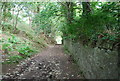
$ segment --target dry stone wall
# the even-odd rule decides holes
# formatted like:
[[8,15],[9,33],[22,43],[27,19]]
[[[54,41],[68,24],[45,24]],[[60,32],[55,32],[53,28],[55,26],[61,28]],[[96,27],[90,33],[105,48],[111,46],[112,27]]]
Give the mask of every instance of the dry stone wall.
[[118,79],[118,65],[117,67],[118,59],[118,52],[116,51],[110,51],[109,49],[105,50],[107,49],[101,49],[97,47],[92,48],[92,47],[87,46],[83,46],[82,44],[77,42],[73,42],[69,40],[65,40],[64,43],[65,47],[67,48],[71,55],[73,55],[74,59],[77,63],[79,65],[80,69],[83,73],[86,79]]

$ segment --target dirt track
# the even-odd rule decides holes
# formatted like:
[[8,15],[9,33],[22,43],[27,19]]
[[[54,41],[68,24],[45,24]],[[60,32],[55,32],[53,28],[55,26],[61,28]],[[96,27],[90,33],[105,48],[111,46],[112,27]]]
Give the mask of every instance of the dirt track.
[[8,73],[6,77],[5,75],[5,78],[22,79],[35,79],[33,78],[38,79],[36,78],[41,79],[49,79],[47,78],[56,79],[83,79],[82,75],[78,74],[80,73],[76,64],[72,63],[71,59],[72,60],[69,56],[70,55],[64,54],[63,49],[61,45],[50,45],[48,48],[43,51],[32,58],[27,60],[28,61],[23,62],[17,66],[19,67],[13,72],[15,73],[10,74]]

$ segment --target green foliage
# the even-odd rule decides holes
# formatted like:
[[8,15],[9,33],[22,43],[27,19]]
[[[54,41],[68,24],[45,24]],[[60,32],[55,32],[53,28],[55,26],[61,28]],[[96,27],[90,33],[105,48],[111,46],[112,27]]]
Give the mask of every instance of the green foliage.
[[17,48],[18,52],[24,56],[27,57],[31,56],[34,51],[35,50],[32,50],[29,46],[23,45],[19,45],[21,46]]
[[107,33],[102,34],[105,36],[101,38],[104,40],[116,41],[118,37],[116,36],[118,35],[111,35]]
[[9,23],[7,22],[3,22],[0,24],[6,28],[3,30],[6,30],[9,31],[7,30],[12,31],[13,30],[13,26]]
[[13,51],[15,48],[14,47],[16,44],[17,43],[20,41],[16,36],[12,35],[11,37],[6,40],[4,39],[2,39],[2,49],[5,50],[7,49],[9,51]]
[[[37,52],[37,51],[35,50],[40,49],[45,46],[46,40],[45,42],[44,37],[42,38],[39,37],[41,36],[36,35],[36,30],[37,30],[37,34],[40,28],[36,29],[34,28],[32,26],[31,19],[33,19],[33,17],[37,11],[38,6],[40,9],[40,7],[43,8],[39,10],[44,10],[46,10],[41,12],[43,12],[42,16],[44,13],[47,14],[45,11],[50,11],[48,10],[53,9],[52,11],[56,10],[54,8],[56,7],[52,7],[54,4],[50,3],[45,3],[33,2],[22,2],[18,3],[2,2],[1,4],[0,2],[0,7],[2,11],[1,16],[2,21],[1,24],[2,31],[4,32],[3,35],[5,35],[5,39],[4,37],[1,41],[0,39],[0,44],[2,44],[2,51],[3,51],[5,55],[9,57],[8,59],[14,61],[21,58],[25,58],[29,57]],[[44,21],[39,25],[43,25],[43,27],[48,27],[50,28],[45,30],[48,32],[52,32],[50,30],[51,24],[48,24],[44,25],[44,24],[47,19],[45,21],[44,17],[40,16]],[[47,9],[48,8],[44,9],[43,5],[49,7],[49,4],[52,6],[49,8]],[[25,19],[28,19],[29,17],[29,20],[25,21]],[[50,14],[52,13],[54,12],[50,12]],[[39,22],[39,18],[37,21]],[[29,21],[29,25],[28,23],[27,21]],[[16,33],[16,35],[14,34],[12,33]],[[44,16],[46,17],[47,17],[48,16]],[[7,35],[5,34],[8,33]],[[0,33],[1,35],[1,31]],[[10,61],[9,63],[11,63]]]
[[8,38],[8,42],[14,43],[15,44],[20,42],[20,39],[13,35],[12,36],[11,38]]
[[57,3],[45,3],[41,6],[45,8],[41,9],[41,11],[35,15],[34,19],[33,20],[33,25],[36,25],[38,27],[36,29],[38,33],[41,29],[42,30],[47,34],[51,33],[52,28],[51,30],[51,28],[53,24],[52,19],[56,19],[55,18],[59,13],[60,15],[60,9],[59,11],[60,7]]
[[14,44],[9,43],[5,43],[2,45],[2,49],[4,50],[8,49],[6,50],[11,51],[13,50],[12,45]]
[[[77,40],[78,39],[84,40],[89,39],[93,41],[96,41],[100,39],[104,41],[109,41],[118,42],[119,34],[120,33],[119,29],[118,20],[119,20],[118,16],[118,6],[119,6],[117,2],[92,2],[90,3],[91,13],[86,15],[82,14],[83,10],[82,11],[83,7],[77,3],[73,2],[73,5],[69,5],[72,3],[67,3],[67,4],[63,2],[64,3],[50,3],[52,2],[46,3],[41,3],[37,2],[15,3],[3,2],[0,7],[2,10],[2,22],[1,24],[4,30],[11,31],[14,33],[13,30],[15,29],[20,30],[23,35],[21,36],[25,36],[30,40],[35,42],[33,43],[35,43],[39,44],[43,46],[46,44],[43,44],[45,40],[44,38],[40,38],[37,36],[39,36],[41,32],[48,36],[48,35],[51,36],[52,35],[54,37],[58,35],[64,36],[63,37],[63,39],[69,39],[69,38]],[[10,61],[16,60],[16,62],[25,57],[25,58],[30,56],[36,51],[31,47],[30,42],[26,41],[20,39],[14,35],[11,35],[11,37],[6,39],[2,39],[0,42],[1,44],[2,42],[2,49],[5,50],[7,49],[9,51],[9,55],[11,55],[9,58]],[[14,12],[16,8],[17,13],[19,10],[25,13],[22,14],[18,14],[18,16],[14,13],[15,14],[11,13],[12,8]],[[24,20],[22,23],[22,19],[26,18],[28,17],[30,21],[29,24],[26,24]],[[11,56],[14,55],[10,52],[15,51],[19,52],[20,55],[15,56]],[[30,23],[31,21],[32,19],[32,23]],[[18,17],[21,16],[22,18]],[[15,25],[16,27],[16,28],[14,27]],[[87,6],[86,9],[87,11]],[[68,23],[69,20],[69,25]],[[21,18],[21,22],[20,20]],[[1,34],[1,30],[0,32]]]
[[2,64],[8,64],[15,63],[19,63],[19,61],[23,59],[23,57],[18,55],[14,55],[16,56],[11,56]]
[[7,12],[5,12],[3,15],[5,16],[3,17],[8,17],[10,20],[12,17],[12,16],[10,12],[5,13]]
[[[12,36],[6,39],[2,39],[1,43],[2,41],[2,50],[5,50],[3,51],[7,50],[8,51],[8,55],[7,53],[8,57],[9,55],[8,60],[7,60],[3,63],[17,63],[21,60],[25,58],[29,57],[35,53],[36,52],[38,52],[36,50],[32,48],[29,44],[29,42],[22,42],[20,41],[24,41],[14,35],[10,35]],[[13,55],[13,51],[19,52],[18,53],[18,55],[14,54]]]
[[[115,16],[118,14],[117,7],[116,8],[117,3],[111,2],[101,3],[95,2],[97,3],[92,2],[94,3],[91,3],[91,6],[93,9],[92,13],[87,15],[88,16],[81,16],[78,18],[76,19],[78,20],[72,20],[74,21],[70,24],[66,24],[66,26],[62,28],[64,29],[62,30],[67,37],[64,38],[66,38],[79,39],[77,38],[81,37],[86,40],[86,39],[97,40],[98,40],[98,36],[102,34],[105,37],[102,37],[102,40],[109,40],[115,42],[118,38],[116,31],[117,33],[118,31],[118,25],[117,27],[118,23],[118,16]],[[108,31],[110,30],[110,32],[106,32]]]

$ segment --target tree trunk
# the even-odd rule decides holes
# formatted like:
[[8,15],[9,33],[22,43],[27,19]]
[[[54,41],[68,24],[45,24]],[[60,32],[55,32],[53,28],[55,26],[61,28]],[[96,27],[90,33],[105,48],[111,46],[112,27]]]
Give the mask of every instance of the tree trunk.
[[38,4],[37,9],[37,13],[39,13],[40,9]]
[[[4,1],[2,7],[3,11],[2,12],[3,16],[2,19],[4,23],[6,20],[5,16],[6,12],[7,5]],[[5,28],[4,25],[2,25],[2,29],[4,32]]]
[[18,12],[16,16],[16,20],[13,33],[16,33],[17,31],[17,25],[18,17],[20,10],[18,10]]
[[65,10],[67,10],[65,14],[66,14],[67,23],[71,24],[73,20],[73,2],[66,2],[66,5],[67,9]]
[[82,15],[85,16],[89,15],[91,12],[90,2],[82,2],[83,11]]
[[[16,14],[16,19],[14,29],[13,33],[17,33],[17,28],[18,18],[19,14],[23,7],[23,5],[18,11],[17,16]],[[21,4],[19,4],[18,7],[19,8]]]

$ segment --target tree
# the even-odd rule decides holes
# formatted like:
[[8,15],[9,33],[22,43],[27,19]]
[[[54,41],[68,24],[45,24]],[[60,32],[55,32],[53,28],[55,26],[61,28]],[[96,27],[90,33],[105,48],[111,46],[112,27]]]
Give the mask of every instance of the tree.
[[61,6],[63,10],[63,12],[68,24],[71,24],[73,20],[74,10],[73,5],[74,7],[74,3],[72,2],[64,2],[66,3],[61,3]]
[[[2,22],[3,20],[2,24],[4,22],[8,22],[8,18],[11,18],[11,13],[10,12],[12,5],[12,3],[4,2],[1,3],[2,5],[1,9],[2,13]],[[2,30],[5,30],[5,28],[3,24],[2,26]]]
[[20,12],[23,8],[23,7],[22,3],[16,4],[17,6],[17,12],[15,21],[14,30],[13,32],[16,33],[17,32],[17,28],[16,28],[18,21],[18,17],[20,13]]
[[82,2],[83,11],[82,15],[85,16],[86,16],[91,13],[92,9],[91,10],[90,2]]

